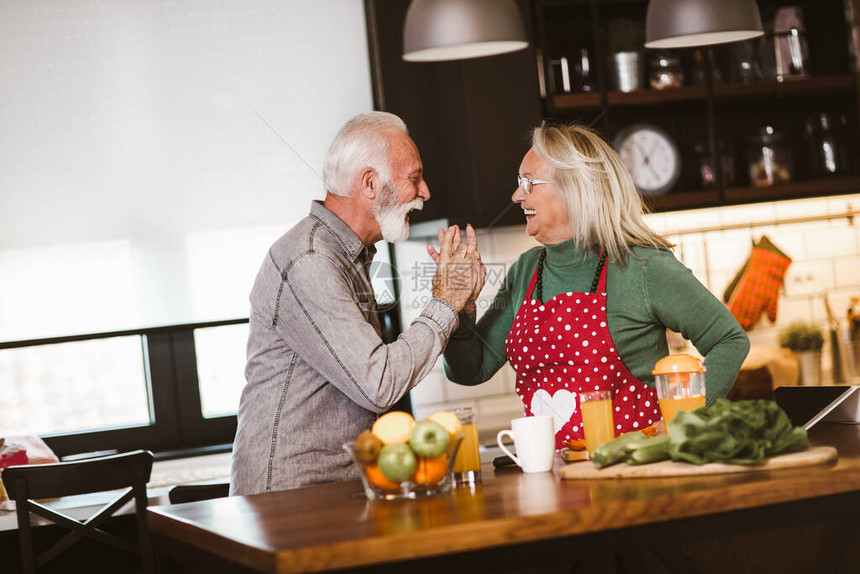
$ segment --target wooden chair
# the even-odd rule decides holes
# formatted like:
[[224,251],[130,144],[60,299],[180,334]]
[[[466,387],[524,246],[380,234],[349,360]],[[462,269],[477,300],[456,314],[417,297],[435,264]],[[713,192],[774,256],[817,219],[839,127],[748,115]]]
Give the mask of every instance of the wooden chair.
[[[3,471],[3,480],[10,497],[15,500],[23,573],[33,574],[46,563],[86,536],[113,547],[140,556],[142,573],[153,574],[155,570],[150,533],[147,524],[146,508],[148,502],[146,486],[151,474],[153,454],[145,449],[126,453],[52,464],[10,466]],[[80,521],[37,501],[37,500],[114,490],[124,489],[114,499],[84,521]],[[37,557],[34,547],[30,520],[31,513],[46,519],[71,531]],[[136,544],[100,528],[103,523],[134,498],[138,540]]]
[[216,498],[225,497],[229,495],[229,483],[220,482],[218,483],[192,484],[178,485],[171,488],[168,494],[169,500],[171,504],[175,504],[205,500]]

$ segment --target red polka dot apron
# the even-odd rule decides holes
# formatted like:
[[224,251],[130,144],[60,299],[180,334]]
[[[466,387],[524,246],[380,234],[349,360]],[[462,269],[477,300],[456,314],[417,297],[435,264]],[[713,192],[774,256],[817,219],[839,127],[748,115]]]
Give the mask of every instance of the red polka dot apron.
[[[579,392],[595,390],[612,390],[615,435],[647,427],[661,418],[655,389],[644,384],[629,372],[616,351],[607,324],[606,301],[606,268],[603,257],[596,271],[591,292],[562,293],[541,304],[541,275],[545,250],[506,340],[505,354],[517,374],[516,391],[522,400],[526,416],[539,415],[553,415],[557,449],[562,449],[567,440],[584,438],[582,419],[577,397]],[[537,284],[537,298],[530,297]]]

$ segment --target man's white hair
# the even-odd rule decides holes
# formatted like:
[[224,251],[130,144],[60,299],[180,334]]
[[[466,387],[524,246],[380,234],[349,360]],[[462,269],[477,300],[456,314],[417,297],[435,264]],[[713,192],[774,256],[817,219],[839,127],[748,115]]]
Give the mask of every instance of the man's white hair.
[[383,183],[390,181],[389,139],[385,131],[396,130],[409,134],[406,125],[398,116],[385,112],[374,111],[357,115],[348,121],[338,133],[329,148],[324,162],[323,179],[326,191],[341,196],[348,196],[355,179],[365,169],[369,167],[377,171]]

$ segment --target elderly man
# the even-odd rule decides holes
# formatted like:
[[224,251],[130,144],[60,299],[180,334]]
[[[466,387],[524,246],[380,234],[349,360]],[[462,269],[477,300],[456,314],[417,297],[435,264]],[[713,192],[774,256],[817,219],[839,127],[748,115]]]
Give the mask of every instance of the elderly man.
[[[402,121],[391,113],[373,112],[354,117],[342,128],[329,148],[324,167],[325,201],[312,203],[310,214],[273,244],[264,260],[251,293],[250,333],[247,350],[246,384],[241,397],[232,465],[231,494],[249,494],[359,477],[342,445],[372,425],[377,415],[389,409],[430,371],[458,324],[458,313],[481,289],[485,272],[476,249],[475,233],[469,226],[466,243],[460,243],[459,228],[451,227],[443,237],[431,299],[416,320],[392,344],[383,344],[368,270],[379,239],[395,242],[408,238],[410,210],[421,209],[431,195],[423,178],[421,158]],[[469,273],[451,273],[454,266],[469,269]],[[444,280],[457,275],[458,281]]]

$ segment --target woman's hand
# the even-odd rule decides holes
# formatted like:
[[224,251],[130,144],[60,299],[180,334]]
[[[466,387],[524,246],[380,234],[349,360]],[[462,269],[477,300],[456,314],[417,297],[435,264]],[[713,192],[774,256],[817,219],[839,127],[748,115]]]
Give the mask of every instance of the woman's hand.
[[[441,228],[438,231],[440,246],[438,253],[432,245],[427,244],[427,252],[437,265],[437,270],[433,280],[433,296],[447,300],[459,313],[471,314],[476,310],[475,301],[483,287],[487,271],[481,260],[481,255],[477,248],[477,238],[473,227],[469,224],[466,229],[466,244],[462,243],[462,237],[458,226],[452,226],[446,231]],[[468,284],[470,287],[464,301],[460,301]],[[457,301],[448,300],[448,295],[454,295]]]

